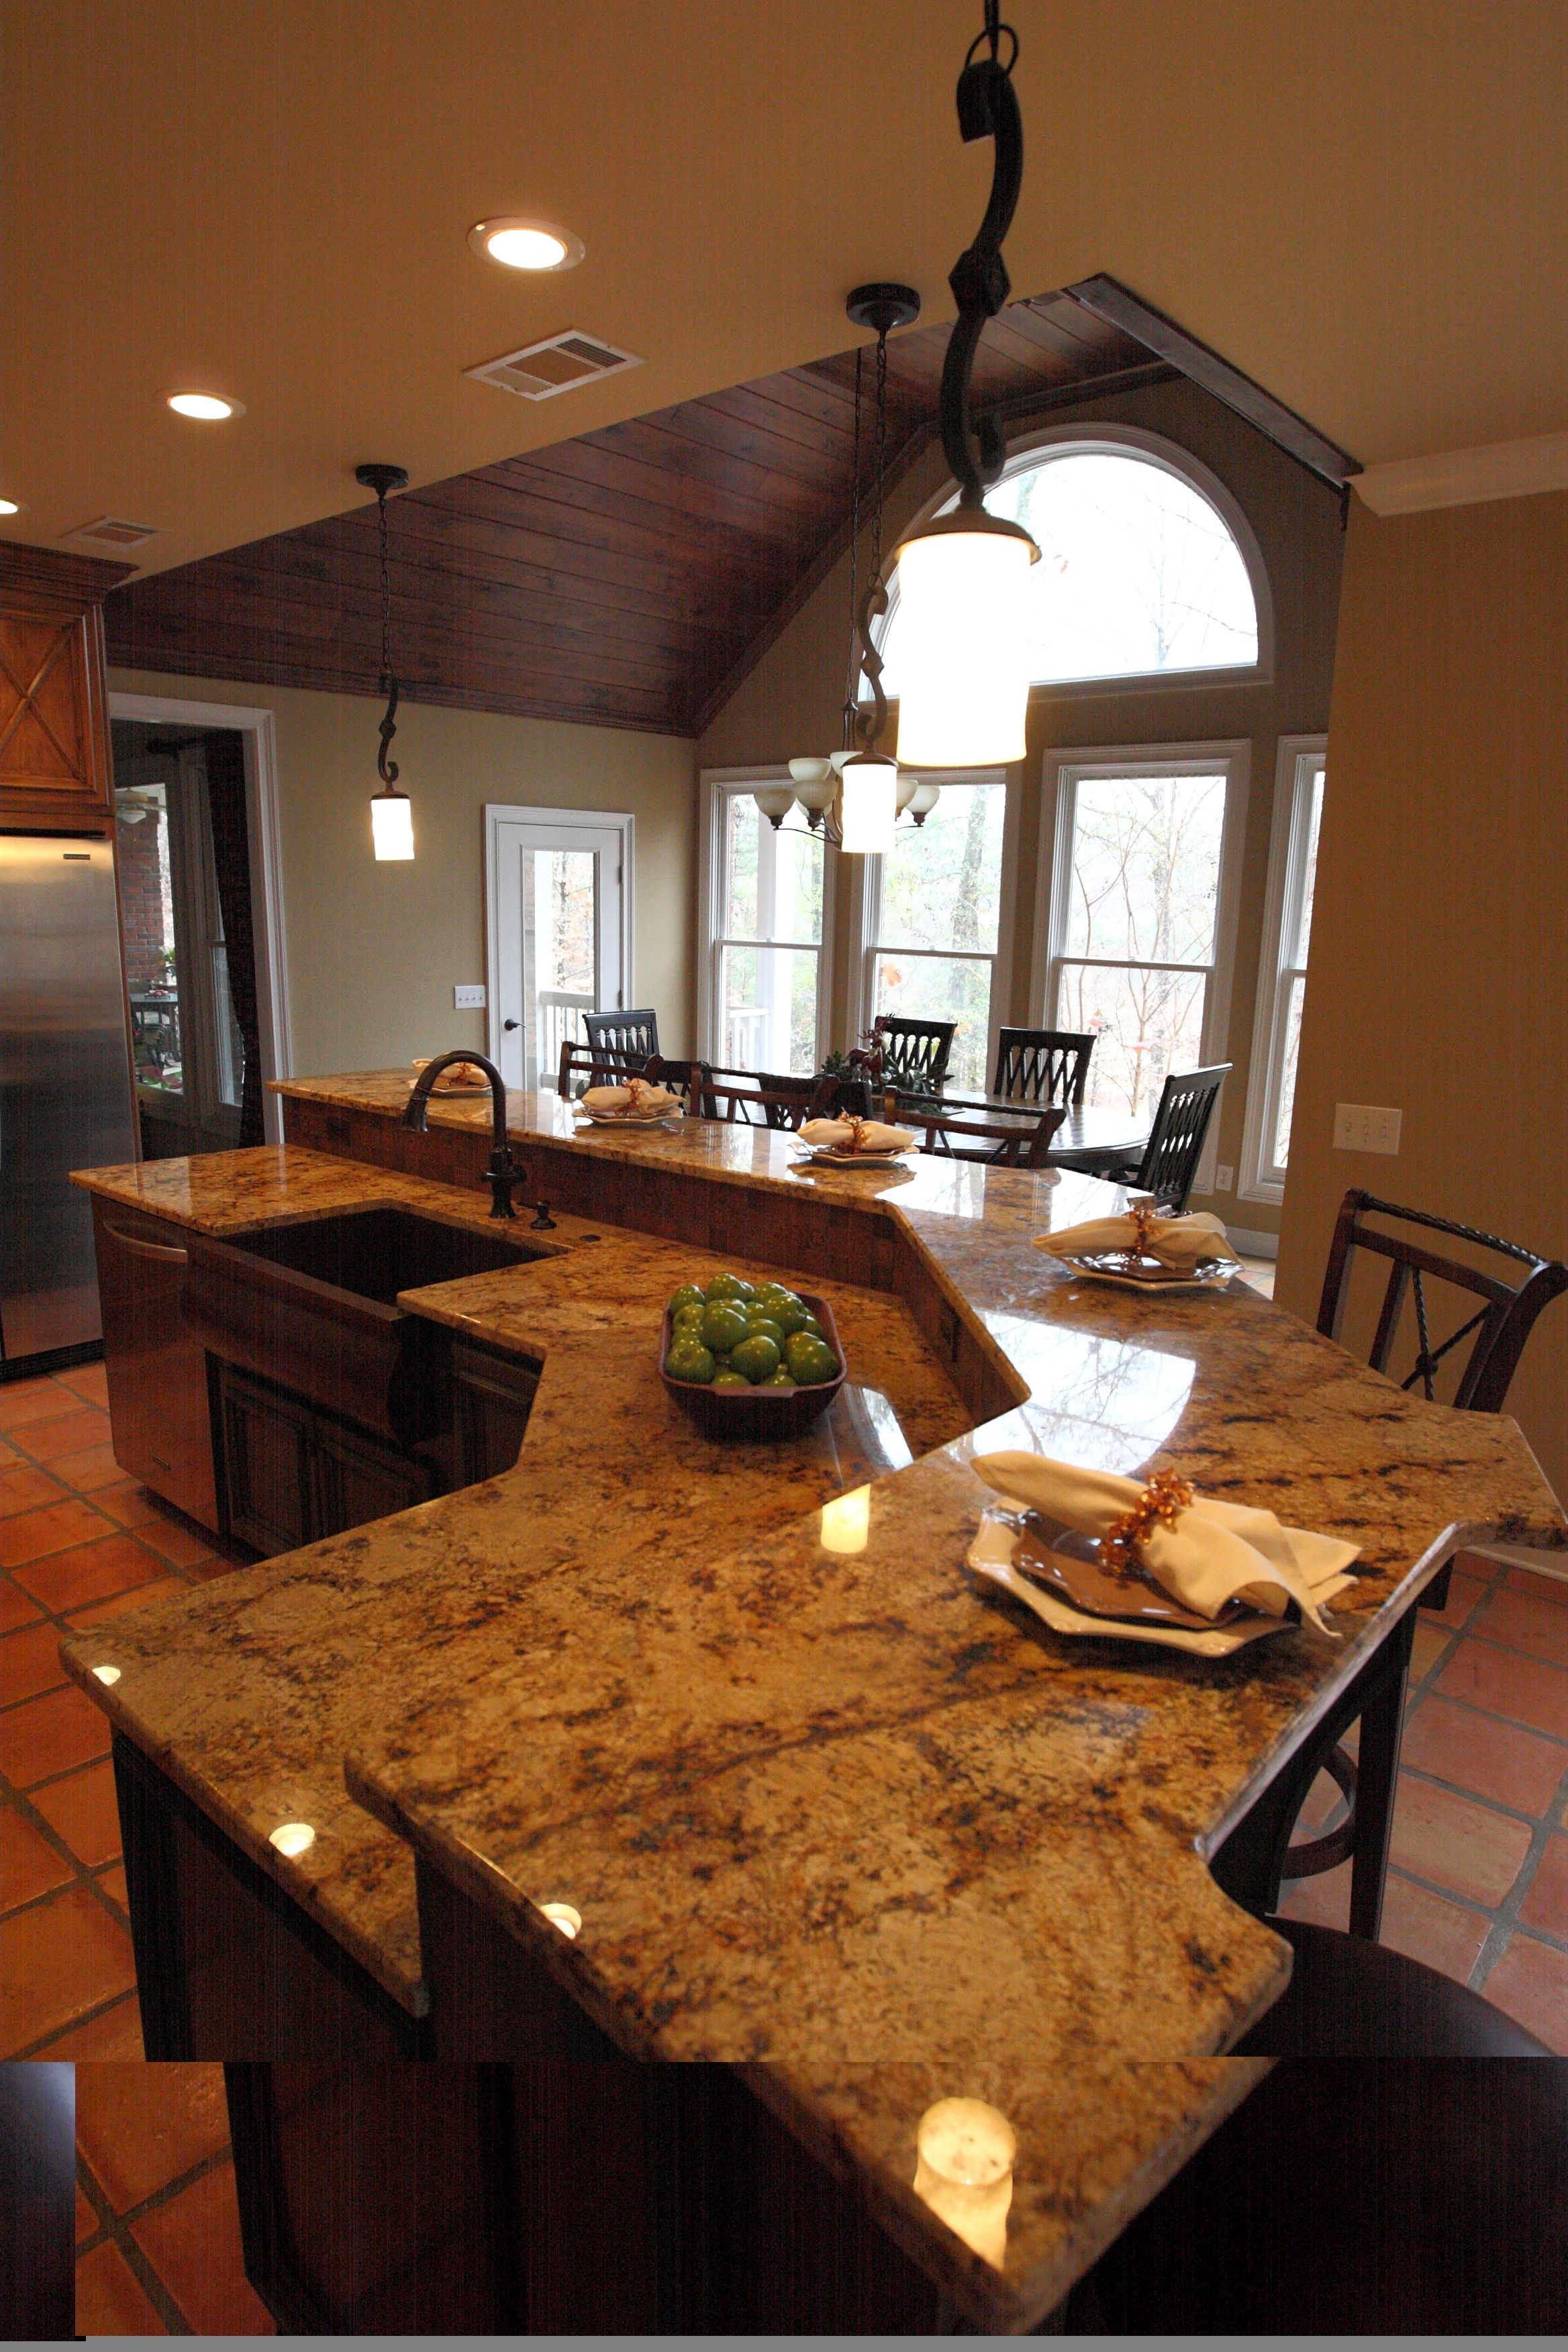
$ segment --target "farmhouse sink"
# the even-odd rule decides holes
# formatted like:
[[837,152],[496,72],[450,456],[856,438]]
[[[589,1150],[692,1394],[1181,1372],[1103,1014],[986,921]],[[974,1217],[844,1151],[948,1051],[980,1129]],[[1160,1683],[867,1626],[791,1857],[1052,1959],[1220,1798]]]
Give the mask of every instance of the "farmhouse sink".
[[451,1398],[445,1370],[447,1336],[437,1326],[395,1307],[399,1292],[516,1265],[550,1255],[516,1234],[450,1225],[402,1210],[379,1208],[224,1240],[191,1235],[184,1297],[184,1318],[210,1354],[407,1448],[435,1438],[451,1426]]

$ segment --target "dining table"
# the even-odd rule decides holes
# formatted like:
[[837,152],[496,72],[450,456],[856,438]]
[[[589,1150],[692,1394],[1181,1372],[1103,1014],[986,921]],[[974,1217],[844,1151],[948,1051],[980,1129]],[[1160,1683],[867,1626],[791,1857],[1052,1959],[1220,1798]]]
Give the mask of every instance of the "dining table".
[[[1110,1106],[1070,1104],[1045,1155],[1045,1166],[1109,1176],[1141,1160],[1152,1124],[1149,1113]],[[1013,1118],[1023,1124],[1037,1119],[1049,1105],[1003,1095],[944,1089],[940,1096],[896,1091],[900,1116],[912,1121],[946,1113],[988,1123]]]

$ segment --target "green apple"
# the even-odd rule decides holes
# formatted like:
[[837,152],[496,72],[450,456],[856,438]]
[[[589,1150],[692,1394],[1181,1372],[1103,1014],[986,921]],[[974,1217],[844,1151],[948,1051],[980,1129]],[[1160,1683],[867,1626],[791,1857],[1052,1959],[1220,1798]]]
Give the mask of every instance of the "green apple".
[[701,1328],[703,1345],[714,1351],[727,1353],[747,1338],[750,1327],[738,1303],[721,1298],[710,1304],[705,1309]]
[[666,1359],[665,1369],[672,1379],[692,1385],[708,1385],[713,1381],[717,1367],[712,1351],[693,1340],[681,1339],[672,1346]]
[[698,1285],[688,1283],[679,1286],[668,1304],[673,1317],[688,1307],[696,1307],[700,1312],[706,1303],[704,1292]]
[[741,1341],[731,1351],[731,1364],[734,1370],[743,1374],[753,1384],[760,1384],[780,1368],[780,1348],[773,1339],[753,1333]]
[[821,1339],[804,1332],[795,1332],[785,1341],[784,1366],[797,1383],[804,1385],[820,1384],[836,1378],[840,1369],[837,1357]]
[[749,1390],[752,1384],[743,1372],[725,1367],[716,1372],[711,1384],[715,1390]]
[[751,1299],[753,1286],[731,1274],[722,1273],[711,1280],[705,1287],[705,1297],[709,1303],[723,1299],[744,1301]]

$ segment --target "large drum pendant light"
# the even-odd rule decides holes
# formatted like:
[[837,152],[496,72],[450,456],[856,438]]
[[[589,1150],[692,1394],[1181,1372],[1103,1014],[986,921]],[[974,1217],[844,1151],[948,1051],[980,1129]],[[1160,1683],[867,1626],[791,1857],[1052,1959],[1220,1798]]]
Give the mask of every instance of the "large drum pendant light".
[[390,638],[390,599],[386,500],[389,492],[406,488],[409,478],[405,469],[394,466],[364,463],[356,468],[356,481],[375,492],[378,502],[382,617],[382,669],[380,689],[389,699],[379,727],[377,770],[384,789],[370,800],[374,854],[376,862],[409,861],[416,856],[409,795],[397,789],[399,768],[388,756],[395,728],[399,687],[392,666]]
[[[941,393],[941,425],[944,451],[961,493],[957,508],[910,534],[899,547],[900,684],[898,758],[905,767],[926,769],[1003,764],[1023,758],[1031,657],[1026,628],[1025,581],[1040,551],[1022,527],[986,512],[984,493],[1000,478],[1006,452],[1003,431],[994,416],[973,417],[971,390],[973,360],[984,325],[1004,306],[1012,289],[1000,250],[1017,205],[1023,165],[1021,117],[1010,77],[1018,54],[1016,34],[1000,22],[997,0],[986,0],[984,30],[972,45],[957,86],[958,121],[964,142],[989,136],[994,140],[994,182],[982,227],[949,277],[959,311],[948,345]],[[1012,45],[1005,66],[998,55],[1004,34]],[[974,58],[983,42],[989,55]]]

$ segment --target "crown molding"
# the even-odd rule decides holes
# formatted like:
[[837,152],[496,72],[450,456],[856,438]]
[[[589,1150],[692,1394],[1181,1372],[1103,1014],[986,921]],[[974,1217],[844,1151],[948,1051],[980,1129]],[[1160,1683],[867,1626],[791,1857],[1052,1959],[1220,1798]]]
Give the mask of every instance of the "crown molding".
[[1371,465],[1353,480],[1356,493],[1375,514],[1388,516],[1568,489],[1568,432]]

